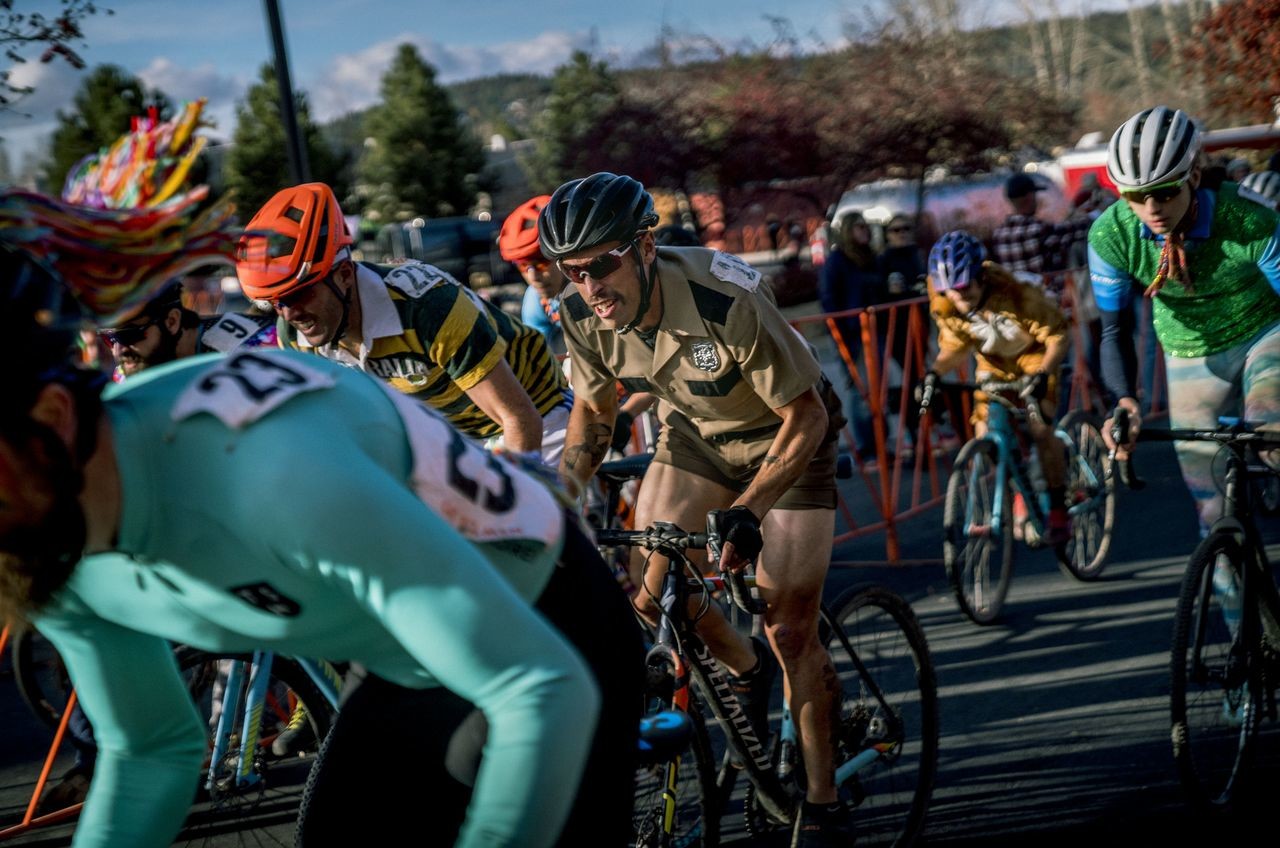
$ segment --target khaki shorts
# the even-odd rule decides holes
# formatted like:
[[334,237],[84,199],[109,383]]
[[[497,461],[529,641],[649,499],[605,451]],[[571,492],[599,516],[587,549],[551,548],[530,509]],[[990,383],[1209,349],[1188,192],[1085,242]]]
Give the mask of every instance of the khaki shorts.
[[[679,416],[671,416],[660,432],[653,462],[665,464],[718,484],[739,494],[745,490],[759,470],[760,460],[773,440],[773,436],[751,441],[732,441],[719,445],[717,450],[698,434],[691,424]],[[835,481],[837,441],[825,440],[798,481],[777,502],[773,508],[794,510],[835,509],[838,500]]]

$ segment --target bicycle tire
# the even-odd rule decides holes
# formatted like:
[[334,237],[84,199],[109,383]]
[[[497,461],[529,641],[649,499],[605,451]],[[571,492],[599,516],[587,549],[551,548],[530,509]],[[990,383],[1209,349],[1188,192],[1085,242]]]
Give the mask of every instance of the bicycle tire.
[[[270,753],[271,734],[264,732],[254,759],[254,769],[262,779],[259,785],[242,789],[224,785],[211,793],[203,789],[175,845],[202,845],[214,842],[229,831],[251,826],[260,840],[281,842],[278,831],[288,830],[290,844],[304,785],[315,759],[310,749],[305,756],[273,757]],[[271,677],[288,688],[304,708],[318,747],[327,735],[335,714],[334,709],[303,668],[291,658],[275,655],[272,662]],[[247,661],[253,658],[250,654],[205,652],[186,646],[175,649],[175,656],[193,699],[202,717],[208,720],[212,686],[218,663],[224,660]],[[264,731],[278,729],[288,718],[264,706]],[[238,756],[238,750],[233,744],[223,761],[230,765]],[[220,772],[214,772],[214,784],[218,784]]]
[[[713,848],[719,844],[719,811],[717,807],[717,766],[712,754],[707,728],[696,698],[691,696],[687,713],[694,727],[689,751],[679,759],[676,783],[676,805],[670,842],[665,842],[663,823],[665,814],[663,793],[666,764],[637,768],[630,845],[634,848],[661,848],[667,844],[675,848]],[[668,699],[650,697],[646,714],[673,708]]]
[[[1171,738],[1178,772],[1185,794],[1194,805],[1209,812],[1228,813],[1245,790],[1261,712],[1259,670],[1262,659],[1260,646],[1242,634],[1238,639],[1224,618],[1221,593],[1214,587],[1216,571],[1220,583],[1246,564],[1247,551],[1230,531],[1215,531],[1202,541],[1191,557],[1179,594],[1171,651]],[[1245,633],[1257,633],[1257,628],[1244,627]]]
[[52,729],[58,728],[70,691],[70,682],[61,659],[52,645],[35,628],[28,628],[14,636],[11,647],[11,661],[15,683],[21,698],[33,715],[43,724]]
[[1068,507],[1092,500],[1100,495],[1103,501],[1099,507],[1072,515],[1072,537],[1058,554],[1059,567],[1068,575],[1085,582],[1097,580],[1103,572],[1109,551],[1115,518],[1115,492],[1109,452],[1102,437],[1100,421],[1095,415],[1077,409],[1065,416],[1059,426],[1069,437],[1066,497]]
[[[939,716],[936,674],[923,629],[909,604],[894,592],[880,586],[855,586],[843,591],[823,614],[822,638],[832,658],[844,694],[837,731],[837,763],[843,763],[875,742],[896,741],[896,746],[844,783],[840,792],[856,801],[853,813],[859,848],[886,846],[901,848],[914,844],[923,831],[938,767]],[[886,715],[872,690],[872,682],[889,703],[891,714]],[[871,680],[864,679],[849,656],[855,651]]]
[[983,438],[970,440],[960,450],[948,480],[944,510],[944,564],[958,603],[963,613],[973,622],[982,625],[991,624],[998,618],[1007,595],[1013,572],[1013,522],[1010,488],[1006,480],[1001,511],[1003,526],[999,540],[992,535],[992,519],[995,509],[997,475],[999,471],[998,448],[992,439]]

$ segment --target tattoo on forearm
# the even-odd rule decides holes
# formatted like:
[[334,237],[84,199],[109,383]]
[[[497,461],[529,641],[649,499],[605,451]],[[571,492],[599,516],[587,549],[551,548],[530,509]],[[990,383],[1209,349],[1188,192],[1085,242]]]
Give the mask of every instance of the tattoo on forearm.
[[599,422],[586,426],[585,442],[567,447],[564,453],[565,468],[578,471],[581,463],[589,467],[594,467],[602,461],[607,453],[612,437],[612,428]]
[[761,464],[768,465],[773,465],[782,463],[784,460],[782,456],[770,454],[764,457]]

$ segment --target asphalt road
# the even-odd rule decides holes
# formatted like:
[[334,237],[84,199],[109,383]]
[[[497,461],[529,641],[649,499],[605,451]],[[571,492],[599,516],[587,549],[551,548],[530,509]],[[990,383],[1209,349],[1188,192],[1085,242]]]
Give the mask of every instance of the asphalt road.
[[[1080,584],[1061,574],[1049,554],[1018,547],[1016,572],[1003,621],[982,629],[962,619],[939,564],[833,569],[827,585],[831,595],[853,581],[884,582],[911,600],[925,627],[936,666],[941,703],[940,769],[923,842],[929,846],[1116,845],[1198,845],[1252,832],[1263,824],[1263,810],[1249,811],[1228,822],[1207,821],[1189,811],[1180,797],[1170,753],[1168,707],[1168,655],[1175,599],[1185,560],[1197,540],[1194,513],[1168,446],[1144,445],[1139,468],[1150,484],[1142,493],[1121,492],[1112,557],[1101,582]],[[19,817],[47,737],[23,712],[0,664],[0,823]],[[202,845],[292,845],[287,796],[267,812],[264,828],[215,834]],[[908,522],[903,533],[903,558],[937,561],[941,515],[936,511]],[[1262,743],[1259,766],[1265,786],[1280,786],[1280,734],[1273,729]],[[867,561],[883,556],[880,542],[865,539],[840,547],[836,560]],[[10,845],[69,845],[68,826],[25,834]],[[723,823],[726,843],[746,844],[739,821],[733,815]],[[370,845],[401,844],[370,826]]]

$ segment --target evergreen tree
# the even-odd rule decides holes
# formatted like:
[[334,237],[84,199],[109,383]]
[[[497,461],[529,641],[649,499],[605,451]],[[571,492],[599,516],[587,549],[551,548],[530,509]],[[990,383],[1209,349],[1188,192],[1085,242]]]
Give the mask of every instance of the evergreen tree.
[[[233,145],[227,160],[227,187],[236,192],[236,203],[242,221],[247,222],[277,191],[295,183],[289,167],[288,150],[280,108],[279,88],[273,66],[265,63],[261,69],[260,80],[248,89],[244,101],[237,106]],[[341,164],[325,142],[311,117],[305,95],[295,91],[294,96],[298,126],[307,152],[312,180],[330,184],[339,198],[344,198],[347,189],[340,179]]]
[[434,68],[422,59],[413,45],[403,44],[381,82],[382,103],[371,111],[365,124],[370,138],[357,170],[368,194],[368,210],[385,221],[401,220],[417,215],[435,216],[464,214],[474,202],[477,176],[485,161],[480,144],[463,124],[449,94],[436,83]]
[[586,52],[576,51],[568,63],[555,71],[545,109],[537,118],[535,135],[536,141],[535,152],[527,166],[532,181],[539,190],[550,191],[569,178],[584,176],[589,170],[588,163],[597,147],[598,136],[610,116],[621,108],[622,94],[618,81],[604,62],[593,62]]
[[112,144],[131,127],[131,119],[146,113],[149,107],[156,106],[160,119],[167,119],[171,110],[169,99],[158,91],[148,91],[141,82],[122,68],[112,65],[102,65],[95,68],[83,82],[73,101],[74,109],[69,113],[57,112],[58,126],[53,135],[50,159],[45,168],[46,183],[54,193],[60,192],[68,172],[84,157]]

